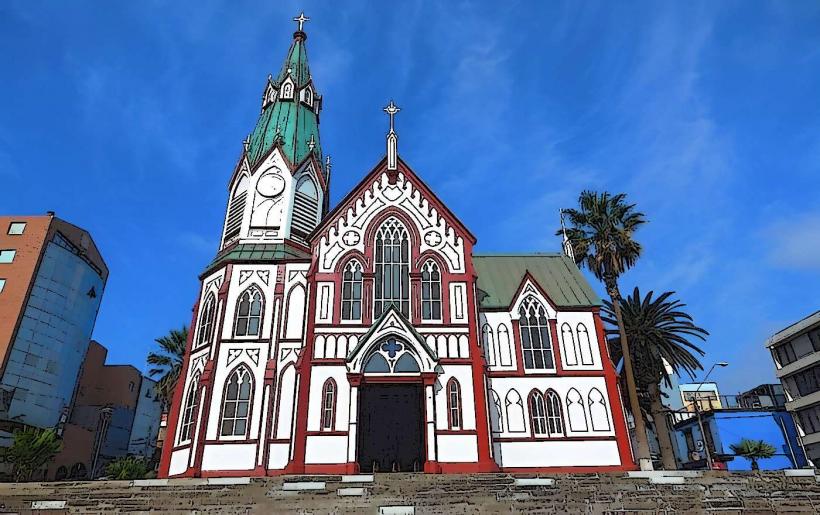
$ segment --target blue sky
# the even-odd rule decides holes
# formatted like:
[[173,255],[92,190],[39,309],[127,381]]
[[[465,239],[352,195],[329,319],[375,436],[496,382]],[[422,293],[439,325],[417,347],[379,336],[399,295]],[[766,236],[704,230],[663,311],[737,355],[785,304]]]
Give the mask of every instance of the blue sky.
[[279,70],[294,29],[291,18],[304,8],[312,74],[323,98],[322,147],[334,160],[333,202],[340,200],[383,155],[387,120],[381,109],[391,97],[403,108],[397,119],[400,153],[479,238],[478,251],[557,251],[557,208],[573,205],[582,188],[627,193],[652,222],[638,233],[646,254],[621,281],[622,290],[675,290],[698,322],[710,331],[705,362],[728,360],[732,365],[713,376],[728,394],[774,379],[773,365],[762,343],[771,333],[819,308],[820,270],[820,4],[814,2],[400,2],[272,2],[70,2],[5,2],[0,3],[0,98],[0,213],[37,214],[48,210],[91,231],[111,270],[94,337],[110,348],[109,361],[142,365],[155,337],[190,321],[198,274],[215,254],[225,208],[226,184],[245,138],[254,125],[266,76]]

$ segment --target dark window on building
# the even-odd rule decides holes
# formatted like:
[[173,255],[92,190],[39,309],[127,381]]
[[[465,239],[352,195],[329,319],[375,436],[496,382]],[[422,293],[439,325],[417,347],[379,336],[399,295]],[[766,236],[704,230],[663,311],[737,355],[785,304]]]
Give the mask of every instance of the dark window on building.
[[462,425],[461,394],[460,386],[458,382],[455,378],[451,378],[447,384],[447,396],[448,420],[450,429],[460,429]]
[[253,382],[250,371],[245,366],[241,366],[231,374],[226,382],[222,411],[221,436],[246,436],[248,431],[248,425],[250,413],[250,404]]
[[336,400],[336,383],[330,378],[325,381],[323,388],[322,401],[321,430],[326,431],[332,431],[334,427]]
[[807,434],[811,434],[820,432],[820,404],[797,412],[803,431]]
[[185,442],[191,439],[194,422],[194,417],[198,404],[199,399],[197,393],[199,379],[199,375],[195,375],[192,379],[186,396],[184,408],[182,416],[182,424],[181,429],[180,442]]
[[[812,367],[789,376],[786,377],[793,381],[797,389],[797,393],[800,397],[808,395],[819,390],[820,390],[820,365],[816,365]],[[796,397],[793,392],[790,388],[790,393]]]
[[375,245],[375,273],[374,318],[378,317],[391,305],[395,305],[405,317],[409,318],[409,240],[407,231],[396,218],[392,217],[385,221],[377,233]]
[[261,292],[255,287],[251,287],[241,295],[237,306],[236,325],[236,336],[258,336],[260,333],[262,306],[262,302],[263,298]]
[[210,344],[212,338],[214,325],[215,311],[216,302],[213,293],[209,293],[200,314],[200,318],[198,332],[198,345]]
[[441,320],[441,274],[438,265],[431,260],[426,262],[422,268],[421,275],[422,299],[422,319],[427,320]]
[[548,434],[547,427],[547,419],[545,402],[543,395],[538,391],[534,391],[530,394],[529,403],[532,431],[535,436],[542,436]]
[[344,320],[361,320],[362,280],[362,269],[361,265],[358,261],[352,260],[345,266],[343,274],[342,295],[342,309],[341,318]]
[[519,320],[523,354],[525,369],[554,369],[554,364],[549,332],[547,316],[543,306],[534,297],[529,297],[522,304],[519,311]]

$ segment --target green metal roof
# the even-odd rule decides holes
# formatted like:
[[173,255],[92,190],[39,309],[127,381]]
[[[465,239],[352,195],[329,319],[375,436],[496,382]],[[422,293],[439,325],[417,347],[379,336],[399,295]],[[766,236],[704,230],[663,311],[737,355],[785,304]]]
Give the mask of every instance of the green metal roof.
[[478,279],[478,287],[484,294],[480,293],[480,306],[485,309],[509,307],[528,271],[538,284],[558,307],[578,307],[601,306],[601,301],[574,263],[561,253],[540,253],[538,254],[495,254],[473,255],[473,261]]
[[206,268],[202,275],[205,276],[223,264],[230,262],[260,262],[269,261],[274,262],[289,259],[310,259],[312,255],[299,249],[283,243],[275,244],[239,244],[227,250],[220,253]]
[[279,140],[284,154],[294,165],[303,161],[311,152],[309,144],[312,136],[314,143],[313,152],[321,164],[322,157],[319,135],[319,123],[318,108],[319,96],[314,90],[314,104],[316,112],[298,100],[298,91],[312,80],[307,61],[304,33],[296,32],[287,56],[280,71],[273,84],[277,89],[290,73],[295,85],[294,100],[282,100],[278,98],[263,109],[255,127],[250,136],[247,156],[251,167],[255,167]]

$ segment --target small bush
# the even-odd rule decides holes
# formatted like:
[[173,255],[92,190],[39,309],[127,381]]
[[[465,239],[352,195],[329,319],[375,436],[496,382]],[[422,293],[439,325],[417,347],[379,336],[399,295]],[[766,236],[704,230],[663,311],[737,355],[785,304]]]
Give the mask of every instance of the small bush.
[[148,471],[146,461],[142,458],[135,456],[128,456],[115,459],[106,466],[106,476],[113,480],[125,480],[142,479]]

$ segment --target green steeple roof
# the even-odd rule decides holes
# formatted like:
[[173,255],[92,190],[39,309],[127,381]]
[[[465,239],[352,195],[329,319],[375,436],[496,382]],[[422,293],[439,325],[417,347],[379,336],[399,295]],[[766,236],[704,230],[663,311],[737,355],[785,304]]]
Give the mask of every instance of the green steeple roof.
[[[251,167],[255,167],[279,140],[285,157],[294,165],[303,161],[312,151],[321,164],[322,158],[319,134],[319,112],[321,108],[321,97],[313,90],[312,106],[300,100],[303,88],[310,84],[313,89],[309,70],[305,43],[306,33],[297,30],[281,70],[275,79],[270,79],[266,89],[262,111],[255,127],[249,138],[247,156]],[[282,85],[289,80],[294,84],[293,99],[280,98]],[[277,92],[275,99],[271,102],[267,99],[270,88]],[[311,140],[314,146],[311,151]]]

